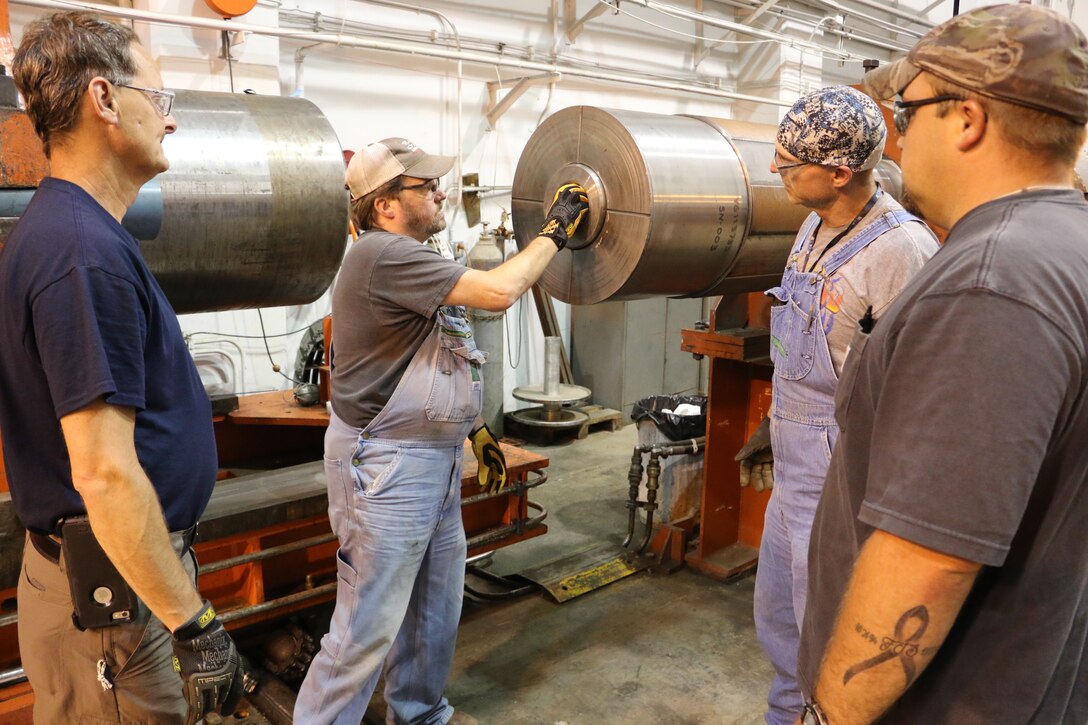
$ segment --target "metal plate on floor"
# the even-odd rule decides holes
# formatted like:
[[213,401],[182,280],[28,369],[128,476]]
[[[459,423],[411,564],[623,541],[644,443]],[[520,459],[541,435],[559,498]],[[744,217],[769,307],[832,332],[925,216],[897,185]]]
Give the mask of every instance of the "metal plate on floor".
[[602,543],[589,547],[557,560],[520,572],[519,576],[541,585],[559,604],[619,580],[646,568],[645,558],[640,562],[628,563],[627,551],[615,544]]

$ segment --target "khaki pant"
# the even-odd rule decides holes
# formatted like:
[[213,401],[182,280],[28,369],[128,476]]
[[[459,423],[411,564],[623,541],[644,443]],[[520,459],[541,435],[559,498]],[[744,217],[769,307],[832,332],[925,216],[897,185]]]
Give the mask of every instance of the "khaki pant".
[[[73,609],[62,557],[59,565],[42,556],[27,537],[24,548],[23,568],[18,587],[18,632],[22,664],[35,694],[34,721],[37,725],[121,723],[160,724],[184,723],[188,714],[180,678],[172,668],[170,634],[141,601],[133,621],[126,624],[85,631],[76,628],[72,620]],[[195,578],[195,559],[188,553],[182,559],[187,571]],[[105,689],[99,677],[99,662],[104,663],[103,677],[113,686]],[[180,534],[171,534],[172,541],[179,552],[183,546]]]

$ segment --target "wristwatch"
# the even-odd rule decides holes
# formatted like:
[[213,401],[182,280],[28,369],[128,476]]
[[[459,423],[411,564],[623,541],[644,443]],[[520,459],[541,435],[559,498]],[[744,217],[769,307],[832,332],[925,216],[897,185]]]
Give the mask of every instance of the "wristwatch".
[[804,704],[801,719],[802,725],[829,725],[827,718],[821,707],[814,701],[810,700]]

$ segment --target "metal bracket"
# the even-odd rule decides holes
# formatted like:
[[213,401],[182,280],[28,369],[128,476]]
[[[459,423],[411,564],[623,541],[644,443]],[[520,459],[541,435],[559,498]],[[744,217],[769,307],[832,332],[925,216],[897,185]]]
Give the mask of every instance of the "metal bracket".
[[[484,112],[489,128],[493,130],[499,118],[532,86],[554,83],[561,80],[561,73],[553,72],[511,80],[506,82],[493,81],[486,83],[487,87],[489,100]],[[511,82],[515,83],[501,100],[497,100],[497,93],[500,88],[506,86]]]
[[[565,0],[564,15],[566,23],[566,36],[569,43],[573,44],[584,28],[587,22],[599,16],[613,7],[598,0],[594,0],[595,4],[583,17],[577,19],[577,0]],[[615,9],[618,10],[618,0],[615,0]]]

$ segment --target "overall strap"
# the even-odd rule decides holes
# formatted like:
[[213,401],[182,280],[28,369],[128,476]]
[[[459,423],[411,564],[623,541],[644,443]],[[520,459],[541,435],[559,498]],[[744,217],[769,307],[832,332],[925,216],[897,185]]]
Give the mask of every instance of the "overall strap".
[[858,232],[856,236],[834,252],[820,271],[826,276],[831,275],[863,249],[885,233],[910,221],[921,222],[917,217],[903,209],[889,211],[882,214],[869,225]]
[[820,222],[820,217],[813,211],[805,220],[798,232],[794,245],[791,251],[791,255],[796,255],[801,251],[812,235]]

